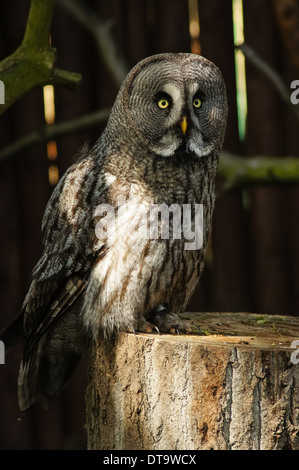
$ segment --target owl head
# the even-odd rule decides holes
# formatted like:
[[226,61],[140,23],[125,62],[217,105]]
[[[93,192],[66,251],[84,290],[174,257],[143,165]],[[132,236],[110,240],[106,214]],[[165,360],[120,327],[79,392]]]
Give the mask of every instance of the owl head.
[[166,53],[152,56],[141,61],[129,73],[120,90],[111,114],[111,120],[117,132],[113,138],[114,142],[126,129],[126,135],[135,142],[138,141],[141,146],[156,155],[167,158],[181,154],[191,154],[199,158],[207,155],[215,150],[219,151],[223,141],[227,116],[227,105],[225,85],[220,70],[211,62],[201,56],[188,53]]

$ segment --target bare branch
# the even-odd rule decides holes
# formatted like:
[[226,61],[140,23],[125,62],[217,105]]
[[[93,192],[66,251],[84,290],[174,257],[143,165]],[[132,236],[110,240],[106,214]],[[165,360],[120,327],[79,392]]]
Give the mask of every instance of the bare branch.
[[5,103],[0,106],[0,115],[17,100],[31,89],[35,87],[44,85],[48,83],[57,84],[74,87],[81,81],[81,75],[56,69],[54,65],[55,61],[55,50],[49,46],[49,35],[53,12],[55,5],[55,0],[32,0],[23,41],[17,50],[11,55],[3,60],[0,64],[0,77],[5,86]]
[[221,153],[218,171],[218,175],[222,181],[220,189],[221,193],[236,189],[243,187],[259,184],[274,184],[278,185],[285,184],[299,184],[299,159],[294,157],[277,157],[259,156],[249,157],[232,154],[228,152],[222,151]]
[[299,119],[299,107],[293,104],[290,99],[290,90],[276,71],[273,70],[268,63],[257,54],[251,47],[244,43],[236,48],[241,50],[248,61],[252,64],[258,69],[267,77],[278,92],[281,97],[294,113],[297,119]]
[[64,8],[70,14],[93,35],[99,50],[102,59],[107,69],[111,75],[117,87],[119,88],[128,72],[129,68],[116,42],[112,29],[113,23],[110,21],[104,21],[97,16],[94,11],[90,10],[84,3],[78,0],[57,0],[57,4]]
[[94,127],[97,125],[106,121],[110,113],[110,109],[103,109],[93,113],[88,114],[76,119],[45,126],[39,130],[34,132],[6,147],[0,151],[0,163],[35,146],[79,131],[83,131],[85,129]]

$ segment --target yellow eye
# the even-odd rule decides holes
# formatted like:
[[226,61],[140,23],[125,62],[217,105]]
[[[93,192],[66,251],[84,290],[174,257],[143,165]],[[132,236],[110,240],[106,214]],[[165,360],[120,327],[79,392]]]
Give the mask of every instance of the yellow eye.
[[195,98],[193,101],[193,106],[196,108],[200,108],[202,103],[200,99],[199,98]]
[[163,98],[158,101],[158,105],[160,109],[164,109],[168,108],[169,104],[169,101],[165,98]]

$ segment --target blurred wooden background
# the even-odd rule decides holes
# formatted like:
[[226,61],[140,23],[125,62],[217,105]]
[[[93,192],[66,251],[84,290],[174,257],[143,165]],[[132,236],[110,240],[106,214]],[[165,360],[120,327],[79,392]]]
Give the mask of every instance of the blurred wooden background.
[[[299,187],[277,185],[245,188],[221,195],[217,201],[212,234],[212,241],[207,257],[204,275],[190,306],[192,311],[248,311],[262,313],[299,315]],[[230,111],[224,149],[242,155],[299,156],[298,121],[267,78],[251,64],[246,61],[246,76],[248,109],[245,140],[239,137],[236,93],[232,0],[200,0],[194,3],[198,6],[200,30],[199,41],[193,43],[193,50],[200,46],[202,55],[215,62],[223,72],[227,88]],[[30,283],[30,273],[41,252],[41,220],[45,206],[53,188],[48,179],[49,166],[54,164],[48,158],[46,144],[42,144],[1,162],[0,181],[0,330],[19,309]],[[6,365],[0,365],[0,449],[76,449],[85,447],[84,393],[86,381],[86,364],[84,360],[70,385],[61,396],[54,400],[48,412],[35,407],[23,413],[18,412],[16,390],[21,347],[6,357]],[[162,52],[191,51],[189,26],[191,2],[184,0],[89,0],[84,2],[103,20],[113,20],[115,35],[130,68],[143,57]],[[82,83],[76,91],[55,87],[56,122],[75,118],[112,105],[118,89],[105,67],[91,33],[58,5],[55,11],[52,29],[52,45],[58,49],[57,65],[83,75]],[[299,30],[299,8],[297,0],[244,0],[244,34],[246,43],[277,71],[288,86],[299,77],[299,46],[295,35]],[[39,88],[27,94],[0,117],[0,149],[45,125],[43,93]],[[30,5],[29,0],[2,0],[0,8],[0,60],[12,53],[21,42]],[[57,157],[54,163],[61,176],[72,162],[78,148],[86,141],[95,142],[105,124],[57,140]]]

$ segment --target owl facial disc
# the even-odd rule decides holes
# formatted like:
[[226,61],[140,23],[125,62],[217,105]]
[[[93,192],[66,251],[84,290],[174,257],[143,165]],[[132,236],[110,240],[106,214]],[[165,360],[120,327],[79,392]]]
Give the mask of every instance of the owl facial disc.
[[223,117],[227,110],[225,88],[221,74],[218,68],[203,57],[189,54],[175,55],[168,54],[167,56],[155,56],[147,61],[142,67],[138,65],[129,87],[128,106],[131,120],[143,146],[146,145],[151,153],[168,158],[182,153],[200,158],[211,153],[215,148],[219,149],[219,141],[223,135],[223,123],[227,121]]

